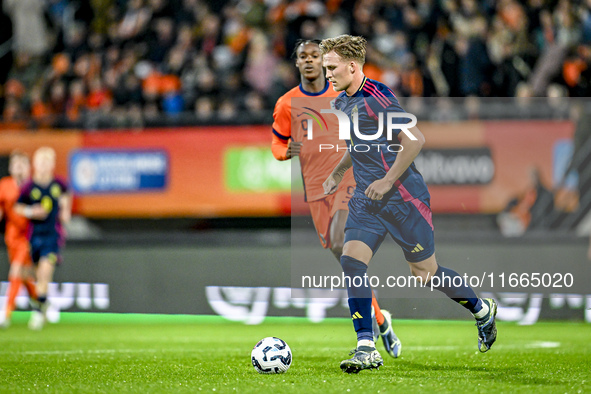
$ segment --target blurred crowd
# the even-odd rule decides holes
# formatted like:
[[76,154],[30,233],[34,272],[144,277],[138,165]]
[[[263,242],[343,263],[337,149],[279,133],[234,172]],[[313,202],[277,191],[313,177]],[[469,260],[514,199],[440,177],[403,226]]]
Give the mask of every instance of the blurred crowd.
[[365,71],[368,76],[386,82],[400,97],[591,97],[591,0],[160,0],[0,0],[0,106],[3,128],[46,127],[92,124],[98,127],[106,118],[110,126],[139,127],[151,121],[166,118],[177,122],[268,123],[276,99],[300,82],[291,56],[297,38],[322,38],[347,33],[365,36],[369,43]]

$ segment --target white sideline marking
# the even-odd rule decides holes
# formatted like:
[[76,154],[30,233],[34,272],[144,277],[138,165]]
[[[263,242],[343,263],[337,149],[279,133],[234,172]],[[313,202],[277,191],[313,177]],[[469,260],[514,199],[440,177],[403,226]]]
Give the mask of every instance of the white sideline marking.
[[537,341],[539,342],[534,342],[530,344],[525,345],[525,347],[530,348],[557,348],[561,346],[561,343],[559,342],[541,341]]
[[[1,351],[0,354],[38,355],[46,355],[99,354],[131,353],[160,352],[175,351],[173,352],[194,351],[194,349],[177,349],[105,349],[83,350],[62,350],[40,351]],[[546,349],[557,348],[561,346],[561,342],[543,341],[537,341],[524,344],[495,344],[493,350],[500,349]],[[473,346],[463,345],[464,346],[442,345],[434,345],[432,346],[403,346],[403,350],[426,351],[441,351],[464,350],[474,350]]]

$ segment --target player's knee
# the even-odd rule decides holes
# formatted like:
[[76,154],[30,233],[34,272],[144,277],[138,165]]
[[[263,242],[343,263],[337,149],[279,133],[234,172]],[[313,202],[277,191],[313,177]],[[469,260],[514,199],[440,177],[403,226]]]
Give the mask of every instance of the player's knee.
[[9,271],[9,275],[8,275],[10,279],[16,278],[20,278],[22,274],[22,268],[19,264],[15,264],[13,263],[10,267]]
[[346,242],[343,247],[343,256],[348,256],[356,259],[361,261],[367,265],[371,259],[373,254],[372,249],[368,245],[361,241],[357,240],[352,240]]
[[331,245],[331,250],[335,257],[340,260],[341,257],[343,252],[343,242],[333,242]]

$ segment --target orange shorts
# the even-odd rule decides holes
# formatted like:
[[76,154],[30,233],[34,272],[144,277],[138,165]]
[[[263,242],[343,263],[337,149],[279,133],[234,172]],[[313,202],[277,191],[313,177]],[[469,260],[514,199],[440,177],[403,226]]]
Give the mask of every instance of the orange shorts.
[[324,248],[331,248],[330,229],[332,219],[338,210],[349,210],[348,205],[349,201],[352,197],[355,189],[355,181],[350,170],[345,176],[335,193],[319,200],[309,202],[309,206],[312,218],[321,243]]
[[28,240],[24,239],[25,240],[13,240],[7,243],[7,248],[9,260],[10,264],[17,262],[23,264],[24,266],[28,266],[32,264],[30,253],[30,246]]

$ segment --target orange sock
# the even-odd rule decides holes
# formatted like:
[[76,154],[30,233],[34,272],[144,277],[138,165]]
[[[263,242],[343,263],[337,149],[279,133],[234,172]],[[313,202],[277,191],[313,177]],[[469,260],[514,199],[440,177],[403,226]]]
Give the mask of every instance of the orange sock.
[[23,283],[29,295],[29,298],[32,299],[36,300],[37,299],[37,295],[35,283],[33,279],[32,278],[28,278],[23,281]]
[[6,319],[10,319],[12,312],[15,308],[15,301],[21,286],[22,282],[21,278],[11,278],[9,282],[10,282],[9,287],[7,294],[6,315]]
[[378,304],[377,300],[373,291],[372,292],[372,305],[374,309],[377,324],[381,326],[384,322],[384,317]]

